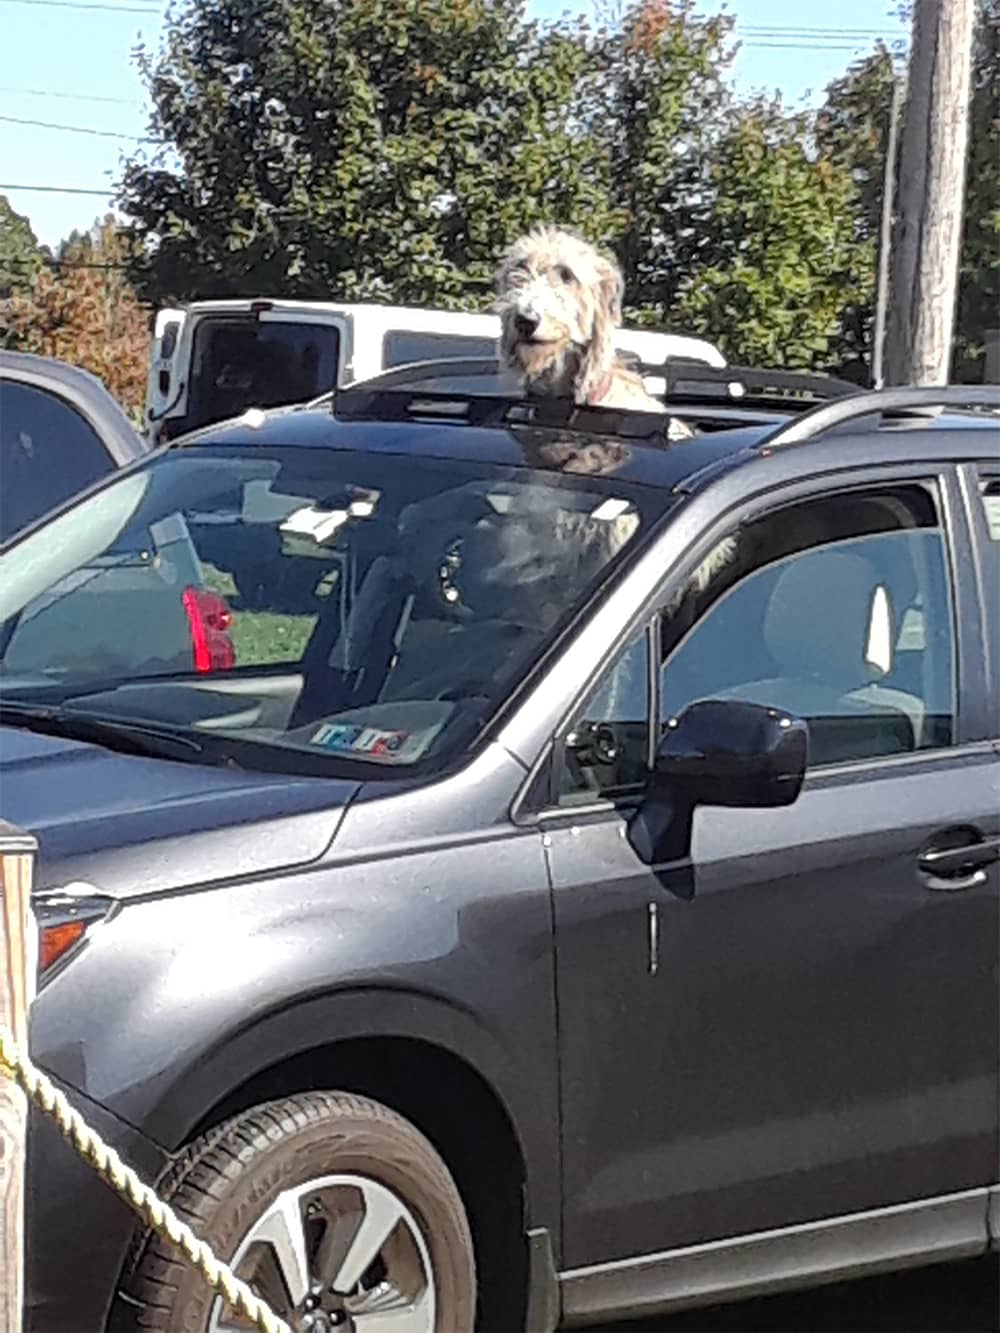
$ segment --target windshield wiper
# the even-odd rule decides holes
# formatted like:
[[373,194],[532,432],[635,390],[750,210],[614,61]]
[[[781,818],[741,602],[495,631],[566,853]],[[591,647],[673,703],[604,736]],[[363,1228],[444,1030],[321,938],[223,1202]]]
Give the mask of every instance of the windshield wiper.
[[204,748],[200,741],[174,731],[144,724],[79,713],[61,707],[0,702],[0,724],[79,741],[93,743],[112,749],[145,757],[184,759],[203,756]]

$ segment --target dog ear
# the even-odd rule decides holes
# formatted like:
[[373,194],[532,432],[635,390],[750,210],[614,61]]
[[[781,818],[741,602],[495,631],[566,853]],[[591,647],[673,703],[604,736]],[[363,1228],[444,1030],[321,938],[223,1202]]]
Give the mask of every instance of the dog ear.
[[583,404],[597,391],[615,364],[614,334],[621,321],[622,313],[623,283],[622,275],[616,264],[602,257],[599,265],[597,279],[594,288],[594,306],[590,338],[582,357],[576,383],[576,399]]

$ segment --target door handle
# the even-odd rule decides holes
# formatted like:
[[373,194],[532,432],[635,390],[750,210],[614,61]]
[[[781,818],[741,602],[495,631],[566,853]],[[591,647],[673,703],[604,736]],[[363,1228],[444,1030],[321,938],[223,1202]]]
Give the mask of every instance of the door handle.
[[981,886],[987,882],[988,876],[986,867],[1000,861],[1000,838],[986,838],[954,847],[929,847],[918,856],[918,865],[928,888],[937,891],[953,892]]

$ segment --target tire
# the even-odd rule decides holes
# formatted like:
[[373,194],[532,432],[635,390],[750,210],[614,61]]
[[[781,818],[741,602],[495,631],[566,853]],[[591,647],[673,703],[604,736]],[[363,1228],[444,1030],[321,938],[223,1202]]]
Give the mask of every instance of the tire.
[[[353,1214],[376,1225],[398,1202],[405,1213],[347,1301],[338,1325],[354,1310],[359,1332],[365,1327],[357,1303],[372,1299],[381,1274],[383,1289],[397,1268],[410,1276],[403,1292],[419,1289],[422,1278],[434,1306],[421,1305],[427,1328],[436,1333],[471,1333],[475,1322],[476,1282],[473,1246],[464,1206],[447,1168],[429,1142],[408,1121],[380,1104],[358,1096],[319,1092],[303,1094],[251,1108],[192,1142],[160,1181],[158,1191],[219,1257],[230,1263],[264,1220],[286,1205],[297,1218],[319,1214],[331,1237],[330,1246],[343,1252],[342,1234],[360,1237],[362,1222],[352,1223]],[[206,1333],[221,1308],[201,1274],[167,1242],[148,1232],[138,1246],[132,1268],[123,1285],[139,1328],[172,1333]],[[303,1322],[304,1306],[293,1309],[287,1297],[277,1311],[294,1329],[338,1327],[336,1312],[328,1324]],[[275,1306],[274,1267],[259,1293]],[[344,1297],[325,1287],[320,1310]],[[254,1276],[240,1267],[252,1261],[245,1256],[236,1265],[245,1281]],[[311,1236],[308,1220],[303,1226],[308,1250]],[[338,1272],[349,1278],[347,1258]]]

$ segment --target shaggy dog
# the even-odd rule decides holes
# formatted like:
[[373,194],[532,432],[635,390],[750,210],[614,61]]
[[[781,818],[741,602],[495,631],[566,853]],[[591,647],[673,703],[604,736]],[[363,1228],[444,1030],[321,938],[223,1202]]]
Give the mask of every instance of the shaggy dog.
[[[667,409],[647,392],[640,377],[620,364],[614,349],[614,334],[622,319],[623,276],[615,263],[583,239],[563,229],[542,226],[517,240],[504,255],[496,274],[496,308],[501,318],[500,354],[508,367],[520,374],[529,393],[568,397],[581,405],[602,406],[665,414]],[[688,438],[692,433],[684,423],[671,420],[667,431],[671,438]]]
[[[614,350],[614,331],[621,323],[623,280],[618,266],[586,241],[563,229],[542,226],[517,240],[505,254],[496,272],[497,308],[501,318],[500,354],[508,367],[520,374],[529,393],[569,397],[581,405],[602,406],[665,414],[667,409],[647,392],[640,377],[620,364]],[[688,592],[703,592],[736,554],[737,541],[732,537],[723,539],[705,559],[668,609],[673,611]],[[568,471],[614,472],[628,454],[612,456],[606,442],[586,449],[566,441]],[[666,433],[670,439],[688,439],[694,434],[686,423],[671,418]]]

